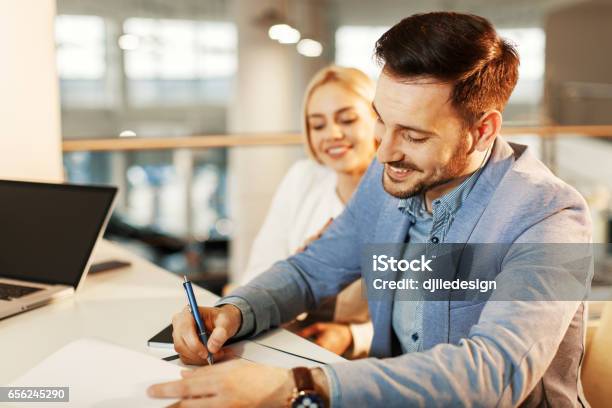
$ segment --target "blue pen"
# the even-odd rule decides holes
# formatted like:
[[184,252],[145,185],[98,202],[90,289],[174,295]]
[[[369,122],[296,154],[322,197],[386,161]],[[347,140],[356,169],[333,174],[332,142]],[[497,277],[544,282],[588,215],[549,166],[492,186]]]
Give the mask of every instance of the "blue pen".
[[[208,338],[205,330],[205,326],[200,316],[198,307],[196,299],[192,287],[191,283],[185,275],[183,285],[188,299],[190,310],[194,318],[196,325],[198,333],[199,338],[203,345],[207,347]],[[207,360],[210,365],[214,363],[212,354],[209,351],[208,355]]]

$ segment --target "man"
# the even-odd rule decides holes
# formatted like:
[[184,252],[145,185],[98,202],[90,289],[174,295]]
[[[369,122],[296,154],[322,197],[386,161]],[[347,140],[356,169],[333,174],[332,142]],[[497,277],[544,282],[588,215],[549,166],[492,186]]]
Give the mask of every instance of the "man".
[[[228,338],[252,336],[290,320],[337,292],[363,274],[368,282],[371,274],[360,263],[365,246],[375,243],[557,243],[587,243],[590,239],[590,222],[585,202],[576,191],[552,175],[524,146],[509,144],[499,137],[502,121],[501,113],[516,83],[519,60],[512,46],[499,38],[488,20],[472,15],[439,12],[409,16],[390,29],[376,42],[376,57],[384,64],[373,105],[379,116],[377,135],[381,143],[376,157],[344,213],[306,251],[274,265],[269,271],[219,302],[216,308],[200,308],[209,330],[213,330],[206,348],[216,354]],[[583,348],[584,306],[580,301],[542,302],[539,277],[559,271],[540,261],[540,249],[530,247],[506,252],[494,279],[501,285],[519,277],[527,288],[521,300],[469,302],[445,299],[404,302],[393,292],[390,300],[368,299],[375,332],[369,358],[313,369],[307,374],[238,361],[233,361],[186,372],[184,380],[151,386],[150,394],[159,397],[182,397],[184,406],[287,406],[297,390],[296,381],[313,379],[311,398],[320,398],[334,406],[542,406],[573,406],[581,404],[579,373]],[[174,317],[174,344],[184,363],[204,364],[208,350],[198,341],[191,316],[185,310]]]

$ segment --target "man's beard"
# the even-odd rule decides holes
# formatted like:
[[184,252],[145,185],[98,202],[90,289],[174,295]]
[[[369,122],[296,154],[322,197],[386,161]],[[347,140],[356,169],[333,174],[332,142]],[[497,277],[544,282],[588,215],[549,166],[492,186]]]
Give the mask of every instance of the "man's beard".
[[[432,176],[427,179],[418,180],[412,185],[398,191],[392,187],[396,184],[390,181],[391,185],[387,185],[385,177],[386,171],[383,171],[382,178],[383,187],[387,193],[397,198],[404,199],[424,194],[426,191],[447,183],[460,176],[464,171],[468,164],[469,152],[469,146],[467,138],[463,138],[459,146],[445,165],[437,169]],[[411,163],[402,161],[385,163],[394,167],[412,169],[416,174],[423,171]]]

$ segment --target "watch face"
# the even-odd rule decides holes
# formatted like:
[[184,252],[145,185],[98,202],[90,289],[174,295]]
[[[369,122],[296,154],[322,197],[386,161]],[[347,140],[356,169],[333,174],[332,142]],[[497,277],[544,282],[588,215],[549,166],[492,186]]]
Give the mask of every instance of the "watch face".
[[316,394],[312,392],[306,392],[302,391],[293,401],[291,405],[292,408],[325,408],[323,400]]

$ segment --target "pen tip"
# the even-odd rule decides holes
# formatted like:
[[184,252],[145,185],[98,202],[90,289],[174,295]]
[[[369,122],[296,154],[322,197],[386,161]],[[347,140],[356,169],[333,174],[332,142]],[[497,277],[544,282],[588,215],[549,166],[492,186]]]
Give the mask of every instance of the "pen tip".
[[188,282],[188,280],[185,274],[184,276],[184,282]]

